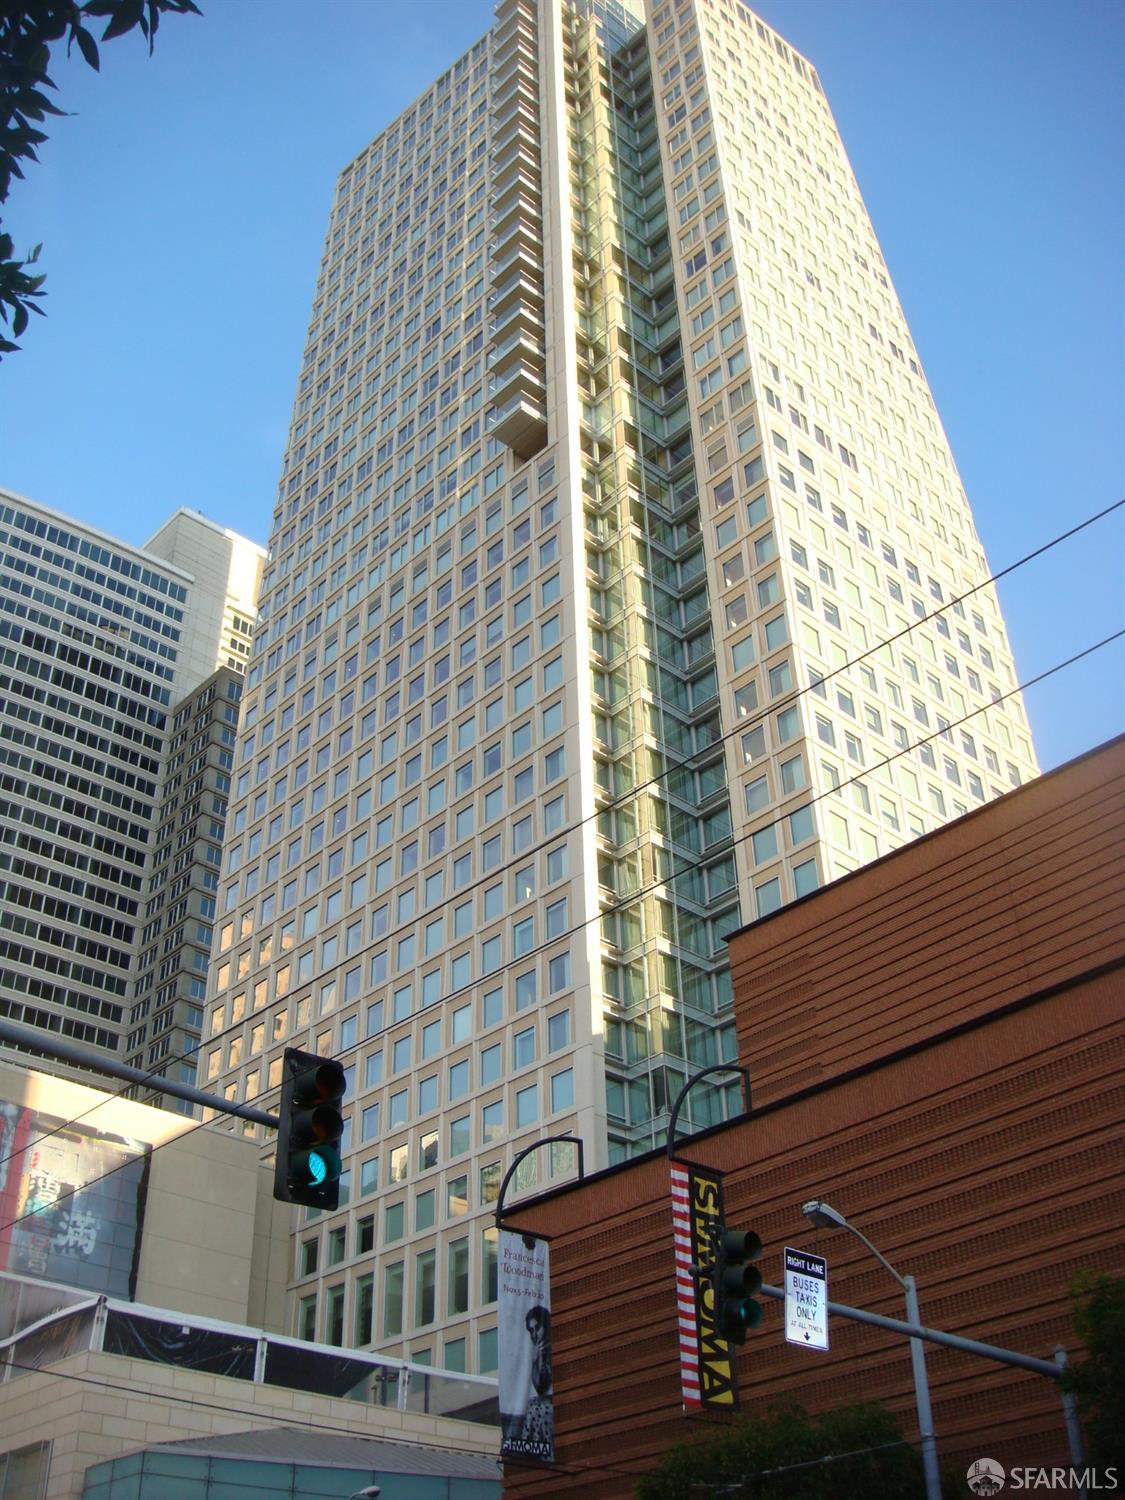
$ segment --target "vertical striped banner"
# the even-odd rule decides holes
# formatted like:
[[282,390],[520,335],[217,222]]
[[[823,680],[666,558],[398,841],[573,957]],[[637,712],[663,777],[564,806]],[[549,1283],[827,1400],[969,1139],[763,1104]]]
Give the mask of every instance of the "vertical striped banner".
[[701,1407],[699,1326],[691,1220],[691,1169],[674,1162],[671,1166],[671,1185],[678,1333],[680,1354],[682,1399],[685,1407],[697,1408]]

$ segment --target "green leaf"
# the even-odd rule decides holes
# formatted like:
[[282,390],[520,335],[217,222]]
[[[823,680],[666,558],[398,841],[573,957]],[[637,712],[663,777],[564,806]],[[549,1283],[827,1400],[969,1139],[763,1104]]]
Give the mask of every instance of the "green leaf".
[[80,26],[73,26],[71,33],[71,40],[76,40],[87,64],[96,71],[100,71],[100,63],[97,46],[91,34]]
[[135,27],[142,17],[144,0],[121,0],[102,36],[103,42],[125,33]]

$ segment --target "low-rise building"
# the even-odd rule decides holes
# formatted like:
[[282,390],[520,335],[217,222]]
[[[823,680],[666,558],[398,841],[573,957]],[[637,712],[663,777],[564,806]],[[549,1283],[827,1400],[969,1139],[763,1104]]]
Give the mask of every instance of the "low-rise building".
[[[802,1204],[824,1198],[861,1230],[898,1271],[916,1277],[925,1325],[1050,1361],[1057,1344],[1076,1354],[1069,1289],[1078,1270],[1121,1274],[1125,1160],[1119,1139],[1125,1033],[1125,739],[1118,739],[738,932],[730,941],[740,1059],[749,1075],[753,1106],[743,1118],[681,1140],[676,1155],[723,1172],[727,1225],[760,1234],[764,1280],[780,1286],[785,1246],[825,1255],[833,1301],[902,1319],[903,1290],[860,1242],[845,1232],[811,1228]],[[705,1431],[682,1407],[669,1160],[663,1151],[522,1203],[505,1217],[506,1227],[550,1236],[557,1470],[506,1467],[506,1496],[572,1495],[577,1472],[589,1500],[625,1496],[670,1443]],[[833,1318],[825,1354],[785,1343],[781,1305],[772,1301],[735,1361],[743,1411],[754,1413],[781,1396],[818,1411],[860,1398],[884,1401],[899,1415],[906,1438],[918,1440],[908,1341],[900,1335]],[[983,1453],[1007,1466],[1069,1462],[1059,1387],[1050,1378],[932,1345],[927,1360],[940,1461],[964,1470]]]
[[[0,1494],[48,1500],[94,1500],[124,1492],[151,1500],[201,1500],[230,1494],[236,1472],[260,1491],[345,1497],[378,1479],[387,1500],[411,1493],[407,1480],[428,1474],[452,1500],[488,1500],[497,1493],[496,1381],[283,1337],[291,1255],[287,1206],[276,1202],[255,1141],[20,1065],[13,1059],[0,1062]],[[319,1439],[317,1453],[299,1443],[311,1433]]]

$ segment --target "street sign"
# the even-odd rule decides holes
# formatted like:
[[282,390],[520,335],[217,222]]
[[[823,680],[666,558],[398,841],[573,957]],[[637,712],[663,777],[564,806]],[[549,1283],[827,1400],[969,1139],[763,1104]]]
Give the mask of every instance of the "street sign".
[[786,1341],[821,1350],[828,1350],[827,1305],[827,1263],[823,1257],[786,1247],[784,1251],[785,1334]]

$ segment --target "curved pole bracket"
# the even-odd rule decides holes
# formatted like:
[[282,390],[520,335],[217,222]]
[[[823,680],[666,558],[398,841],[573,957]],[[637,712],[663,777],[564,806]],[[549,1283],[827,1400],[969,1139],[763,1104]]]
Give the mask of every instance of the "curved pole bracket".
[[717,1064],[700,1070],[687,1079],[677,1096],[671,1112],[668,1130],[667,1153],[669,1160],[676,1160],[675,1149],[675,1133],[680,1109],[687,1094],[700,1079],[715,1073],[739,1073],[743,1082],[744,1114],[749,1113],[751,1106],[751,1086],[748,1068],[733,1064]]
[[544,1146],[556,1143],[564,1142],[576,1147],[577,1155],[578,1181],[582,1181],[585,1175],[584,1166],[584,1145],[582,1139],[567,1133],[539,1139],[516,1154],[502,1181],[497,1200],[495,1215],[495,1226],[499,1230],[502,1224],[505,1195],[508,1187],[521,1162]]

